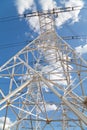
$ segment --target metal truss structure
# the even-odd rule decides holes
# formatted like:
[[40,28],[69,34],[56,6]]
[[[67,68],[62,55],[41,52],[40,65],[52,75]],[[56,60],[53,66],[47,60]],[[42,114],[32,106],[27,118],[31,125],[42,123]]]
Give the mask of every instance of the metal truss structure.
[[[0,68],[0,81],[5,83],[0,85],[0,118],[3,117],[2,129],[5,130],[62,130],[85,130],[87,127],[87,63],[60,37],[56,33],[54,28],[54,24],[51,18],[43,15],[39,17],[40,21],[40,26],[41,34],[33,41],[26,46],[19,52],[2,66]],[[11,123],[8,123],[8,119],[11,120]]]

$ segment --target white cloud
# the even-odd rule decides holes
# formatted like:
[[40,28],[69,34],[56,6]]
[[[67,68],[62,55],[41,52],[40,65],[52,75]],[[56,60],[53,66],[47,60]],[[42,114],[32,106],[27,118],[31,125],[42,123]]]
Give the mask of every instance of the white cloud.
[[81,6],[83,7],[84,3],[83,0],[77,0],[79,1],[75,0],[66,0],[68,1],[64,0],[59,1],[62,2],[60,3],[66,6],[64,7],[69,7],[78,6],[82,7]]
[[[29,10],[36,11],[36,5],[34,1],[35,0],[16,0],[16,5],[18,12],[18,14],[22,15],[23,14],[27,11]],[[26,21],[33,30],[34,30],[35,27],[35,32],[38,32],[39,30],[39,21],[38,17],[33,17],[29,18],[26,18]]]
[[[54,104],[45,103],[46,112],[47,111],[55,111],[57,108],[58,107]],[[42,111],[44,112],[44,106],[41,106]]]
[[65,13],[61,13],[59,14],[57,19],[56,20],[56,25],[59,27],[63,25],[64,23],[70,19],[71,19],[72,23],[78,22],[80,18],[79,17],[80,10],[83,8],[84,4],[83,0],[77,0],[79,1],[74,0],[70,0],[68,1],[64,0],[60,3],[64,4],[65,7],[72,7],[81,6],[77,8],[79,9],[75,8],[78,9],[76,11],[72,11]]
[[[10,118],[7,117],[6,120],[5,129],[3,130],[10,130],[10,128],[9,128],[12,123],[10,119]],[[0,117],[0,130],[4,129],[3,128],[5,117]]]
[[30,38],[34,38],[33,34],[31,33],[33,32],[25,32],[25,36]]
[[58,107],[54,104],[46,104],[46,110],[49,111],[56,110],[57,108]]
[[40,0],[39,2],[43,10],[49,10],[57,7],[57,4],[55,0]]
[[36,9],[35,6],[34,0],[16,0],[16,4],[18,11],[19,14],[22,14],[27,10],[31,9],[32,10]]
[[80,54],[81,55],[87,53],[87,44],[86,44],[83,46],[81,45],[75,48],[76,52]]
[[32,17],[29,19],[27,19],[27,21],[30,26],[35,32],[39,32],[40,31],[39,24],[39,19],[37,15],[36,17]]

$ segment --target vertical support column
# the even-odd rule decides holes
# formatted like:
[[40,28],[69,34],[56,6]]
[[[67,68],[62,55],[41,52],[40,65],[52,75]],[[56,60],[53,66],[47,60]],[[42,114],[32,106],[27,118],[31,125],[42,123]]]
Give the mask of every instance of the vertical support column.
[[[62,125],[62,130],[66,130],[68,128],[67,126],[67,122],[66,119],[67,121],[66,112],[65,108],[63,108],[62,114],[63,118]],[[65,106],[61,106],[63,107]]]
[[54,24],[53,15],[51,15],[53,14],[49,15],[45,13],[44,14],[40,14],[39,17],[40,31],[41,35],[42,34],[45,32],[49,31],[53,31],[54,29]]
[[41,121],[40,123],[39,119],[40,111],[38,107],[41,101],[39,100],[41,100],[40,87],[37,82],[37,93],[36,97],[37,101],[36,100],[37,104],[36,109],[36,113],[37,117],[36,118],[36,130],[40,130]]

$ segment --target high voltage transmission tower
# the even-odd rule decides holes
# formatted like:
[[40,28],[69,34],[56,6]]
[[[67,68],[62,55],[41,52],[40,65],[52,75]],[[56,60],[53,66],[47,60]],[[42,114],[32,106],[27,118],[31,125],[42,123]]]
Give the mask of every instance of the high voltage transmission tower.
[[[3,117],[2,126],[2,130],[85,130],[87,127],[87,63],[55,32],[55,24],[53,20],[53,15],[47,15],[43,15],[39,16],[40,28],[40,34],[35,40],[31,42],[20,51],[13,57],[2,66],[0,68],[0,81],[4,81],[5,84],[0,84],[0,118]],[[8,119],[10,119],[12,123],[8,123]]]

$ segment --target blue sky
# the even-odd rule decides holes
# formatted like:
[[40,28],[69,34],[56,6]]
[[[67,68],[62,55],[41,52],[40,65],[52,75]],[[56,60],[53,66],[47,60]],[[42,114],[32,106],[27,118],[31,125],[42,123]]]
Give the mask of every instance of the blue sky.
[[[87,1],[85,0],[44,0],[1,0],[0,9],[0,66],[4,64],[7,60],[13,56],[21,49],[26,45],[28,44],[28,41],[30,41],[36,38],[38,35],[39,28],[37,22],[38,24],[37,18],[23,19],[25,18],[14,20],[9,20],[5,17],[17,16],[24,13],[39,10],[45,10],[60,7],[66,7],[79,6],[80,4],[80,10],[73,13],[72,12],[68,13],[63,13],[59,15],[57,20],[56,21],[56,29],[57,33],[61,36],[70,36],[74,35],[76,36],[81,35],[79,36],[86,35],[87,38],[87,10],[85,9],[81,9],[83,8],[87,5]],[[83,39],[83,36],[81,39],[75,40],[66,40],[67,43],[77,50],[77,52],[79,52],[84,59],[87,59],[87,39]],[[9,118],[8,117],[8,122],[10,122]],[[48,2],[50,1],[50,3]]]
[[[59,0],[55,0],[53,5],[51,5],[52,0],[50,0],[50,5],[49,7],[44,4],[43,4],[45,0],[41,0],[42,3],[41,3],[37,0],[38,1],[34,1],[32,0],[29,4],[29,0],[26,2],[27,6],[22,4],[24,0],[21,1],[21,0],[1,0],[0,9],[0,46],[0,66],[4,63],[11,57],[15,54],[28,43],[27,40],[31,41],[33,39],[38,35],[36,31],[35,33],[33,28],[35,28],[34,25],[31,29],[30,25],[31,26],[33,22],[32,23],[33,19],[29,24],[28,20],[23,19],[8,21],[2,20],[3,17],[17,16],[16,15],[25,13],[27,10],[27,12],[36,10],[49,9],[55,7],[59,7],[70,6],[70,8],[73,4],[73,6],[82,5],[82,1],[84,3],[84,7],[86,5],[87,1],[85,0],[78,0],[76,3],[75,0],[69,2],[66,0],[64,0],[60,2]],[[65,18],[63,19],[61,25],[57,26],[57,33],[62,36],[83,35],[87,35],[86,22],[87,24],[87,12],[85,8],[78,13],[78,22],[71,23],[73,22],[73,18],[71,18],[67,17],[68,20],[66,22],[66,20],[64,21]],[[67,41],[73,48],[82,45],[83,47],[86,43],[86,39],[81,39],[77,40],[69,40]],[[61,18],[63,18],[63,16],[59,16],[59,20],[58,18],[57,22],[61,22]],[[65,17],[69,14],[67,14],[67,12]],[[63,15],[62,13],[61,15]],[[17,47],[16,45],[17,43]],[[8,45],[9,44],[11,45]]]

